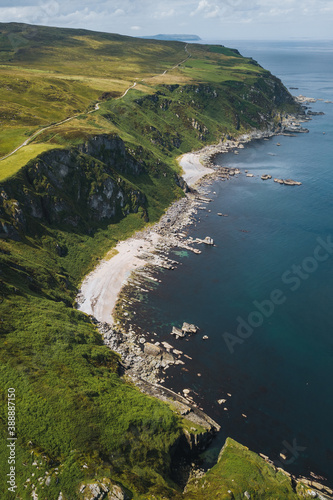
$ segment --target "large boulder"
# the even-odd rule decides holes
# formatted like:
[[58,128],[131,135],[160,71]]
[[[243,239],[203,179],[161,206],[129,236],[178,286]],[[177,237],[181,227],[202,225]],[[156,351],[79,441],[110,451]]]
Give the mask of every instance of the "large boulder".
[[157,357],[161,355],[162,351],[162,349],[158,346],[154,344],[147,342],[144,345],[144,353],[152,356],[156,356]]

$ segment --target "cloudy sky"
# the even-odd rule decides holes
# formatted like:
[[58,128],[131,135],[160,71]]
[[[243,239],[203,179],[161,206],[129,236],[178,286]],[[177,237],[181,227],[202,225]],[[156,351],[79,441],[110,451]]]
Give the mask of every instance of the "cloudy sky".
[[333,39],[333,0],[163,0],[37,0],[0,0],[0,22],[24,22],[34,24],[79,28],[124,34],[135,36],[152,35],[160,33],[177,33],[196,34],[206,40],[241,39],[288,39],[292,38]]

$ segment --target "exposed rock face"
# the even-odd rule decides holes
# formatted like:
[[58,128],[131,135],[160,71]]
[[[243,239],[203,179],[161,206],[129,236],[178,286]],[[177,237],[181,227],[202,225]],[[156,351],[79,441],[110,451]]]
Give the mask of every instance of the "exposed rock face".
[[128,500],[131,498],[127,493],[121,486],[117,484],[113,484],[109,479],[105,478],[101,481],[100,481],[86,485],[84,484],[80,486],[79,493],[81,494],[80,498],[84,500]]
[[[141,152],[142,148],[137,151],[132,150],[130,151],[126,150],[125,144],[123,142],[118,136],[106,135],[98,135],[81,145],[79,145],[77,149],[82,153],[89,155],[101,161],[109,167],[113,168],[122,173],[129,173],[133,175],[138,175],[144,171],[144,166],[142,160],[139,156]],[[138,159],[134,158],[138,155]]]
[[144,170],[144,166],[134,158],[135,151],[129,152],[121,139],[113,136],[98,136],[77,148],[67,149],[56,149],[42,154],[36,159],[31,161],[17,174],[19,178],[17,183],[11,179],[3,182],[0,188],[0,236],[19,240],[20,233],[29,234],[29,227],[37,222],[43,220],[50,224],[68,225],[73,227],[84,226],[96,222],[124,216],[132,212],[137,212],[141,206],[146,217],[146,198],[141,192],[119,176],[118,171],[138,175]]

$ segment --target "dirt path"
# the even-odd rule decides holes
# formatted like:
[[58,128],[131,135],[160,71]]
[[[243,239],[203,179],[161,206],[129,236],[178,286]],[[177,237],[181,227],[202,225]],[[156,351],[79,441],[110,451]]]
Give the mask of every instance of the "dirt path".
[[[39,130],[27,139],[19,146],[10,153],[0,158],[0,161],[7,159],[19,150],[30,143],[34,139],[43,132],[49,129],[70,121],[86,113],[82,113],[75,115],[59,122],[51,124]],[[130,90],[134,88],[138,84],[135,82],[130,86],[129,86],[121,96],[115,99],[118,100],[124,98]],[[175,68],[186,61],[191,55],[187,49],[187,43],[184,50],[188,54],[189,54],[187,58],[183,61],[175,65],[171,70],[175,69]],[[100,102],[95,103],[95,109],[88,112],[87,114],[92,113],[100,109]],[[166,74],[169,70],[165,70],[162,74],[157,76],[162,76]],[[142,82],[145,80],[143,79],[140,81]]]

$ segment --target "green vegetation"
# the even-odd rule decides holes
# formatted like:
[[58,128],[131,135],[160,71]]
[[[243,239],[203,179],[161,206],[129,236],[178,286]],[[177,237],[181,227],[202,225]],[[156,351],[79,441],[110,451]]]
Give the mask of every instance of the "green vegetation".
[[[75,115],[73,119],[44,130],[27,146],[0,163],[0,277],[1,437],[6,440],[6,395],[8,387],[15,387],[17,396],[17,497],[28,500],[35,488],[40,499],[57,499],[61,490],[66,500],[79,500],[79,485],[106,478],[124,485],[135,498],[183,498],[179,488],[171,479],[171,462],[183,430],[201,434],[202,429],[180,419],[168,406],[143,395],[118,373],[118,356],[107,349],[89,318],[73,308],[80,281],[117,242],[159,219],[167,205],[184,194],[177,184],[179,168],[175,158],[183,153],[217,141],[227,133],[235,136],[254,127],[264,127],[279,122],[281,114],[297,109],[290,95],[279,81],[252,61],[227,48],[137,39],[87,31],[38,27],[15,24],[0,24],[0,121],[0,156],[7,154],[40,129]],[[217,466],[227,478],[234,474],[232,455]],[[7,450],[0,447],[0,468],[6,470]],[[282,476],[276,475],[275,484],[289,492]],[[118,99],[136,79],[139,84],[122,98]],[[1,482],[5,500],[15,498]],[[243,452],[243,470],[251,456]],[[101,108],[93,112],[97,100]]]
[[286,500],[295,500],[306,497],[306,488],[298,484],[297,493],[292,485],[291,479],[282,471],[277,471],[275,467],[266,462],[255,453],[252,452],[232,439],[228,438],[220,454],[218,462],[203,478],[191,480],[186,488],[186,499],[191,500],[198,500],[215,499],[226,500],[230,499],[241,500],[246,499],[245,492],[249,494],[248,498],[256,500],[265,499]]
[[54,144],[42,143],[38,144],[34,143],[26,146],[18,151],[13,155],[5,159],[0,162],[0,181],[1,181],[14,174],[29,162],[32,157],[36,157],[43,152],[47,151],[54,148]]

